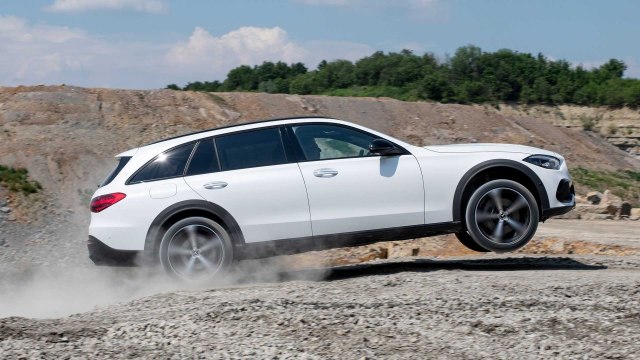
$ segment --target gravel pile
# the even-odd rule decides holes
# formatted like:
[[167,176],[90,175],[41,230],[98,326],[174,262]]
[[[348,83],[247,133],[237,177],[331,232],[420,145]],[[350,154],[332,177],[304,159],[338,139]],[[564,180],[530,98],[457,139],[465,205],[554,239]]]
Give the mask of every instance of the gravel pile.
[[[497,256],[493,258],[445,260],[422,259],[391,262],[387,261],[332,269],[329,273],[313,271],[278,272],[279,283],[261,282],[240,283],[229,287],[174,292],[156,295],[60,319],[40,320],[12,317],[0,320],[0,358],[68,358],[72,357],[91,358],[304,358],[311,359],[342,358],[346,359],[379,358],[417,359],[432,358],[481,358],[502,359],[525,358],[638,358],[640,351],[640,257],[588,257],[572,258],[536,257],[509,258]],[[325,280],[306,280],[320,276]]]

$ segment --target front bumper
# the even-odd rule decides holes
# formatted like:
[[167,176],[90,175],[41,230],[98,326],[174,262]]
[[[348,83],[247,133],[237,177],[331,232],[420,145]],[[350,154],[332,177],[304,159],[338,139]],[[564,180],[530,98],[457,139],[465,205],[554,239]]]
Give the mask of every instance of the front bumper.
[[89,254],[89,258],[93,261],[95,265],[116,266],[135,266],[139,251],[126,251],[113,249],[102,242],[93,236],[89,236],[87,242],[87,246]]
[[569,212],[575,208],[575,202],[571,205],[565,206],[547,209],[543,209],[542,214],[542,221],[544,221],[551,217],[557,216],[565,214]]
[[557,187],[555,195],[557,202],[562,205],[562,206],[545,209],[542,210],[542,221],[544,221],[551,217],[565,214],[569,212],[575,208],[575,189],[571,181],[571,180],[565,178],[560,181]]

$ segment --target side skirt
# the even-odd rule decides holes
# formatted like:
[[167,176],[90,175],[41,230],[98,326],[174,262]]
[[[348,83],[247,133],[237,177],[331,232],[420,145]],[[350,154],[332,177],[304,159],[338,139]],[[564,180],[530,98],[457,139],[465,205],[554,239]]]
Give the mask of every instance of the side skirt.
[[385,241],[400,240],[405,240],[457,232],[463,228],[460,221],[421,225],[354,232],[277,240],[254,243],[237,244],[235,248],[236,256],[241,259],[255,259],[281,255],[287,255],[305,252],[331,249],[335,248],[359,246]]

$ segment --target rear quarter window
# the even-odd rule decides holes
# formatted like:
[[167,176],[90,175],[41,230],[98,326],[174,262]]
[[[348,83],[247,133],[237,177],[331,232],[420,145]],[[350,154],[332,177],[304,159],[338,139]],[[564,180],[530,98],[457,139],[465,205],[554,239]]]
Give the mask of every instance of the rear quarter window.
[[100,187],[106,186],[107,185],[112,182],[115,178],[121,171],[129,161],[132,157],[120,157],[117,165],[116,166],[99,186]]
[[195,143],[191,143],[167,151],[157,156],[150,162],[145,165],[133,176],[129,182],[131,184],[153,181],[183,176],[186,165],[193,150]]

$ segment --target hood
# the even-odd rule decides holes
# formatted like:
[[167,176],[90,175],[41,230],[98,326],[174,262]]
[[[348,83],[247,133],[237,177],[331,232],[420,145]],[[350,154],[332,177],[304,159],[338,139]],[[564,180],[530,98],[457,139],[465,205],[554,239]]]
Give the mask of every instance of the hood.
[[424,148],[428,150],[440,153],[466,153],[489,152],[497,152],[518,153],[531,155],[532,154],[542,154],[562,158],[556,153],[551,151],[533,147],[521,145],[509,144],[478,143],[477,143],[473,144],[459,144],[443,145],[425,146]]

